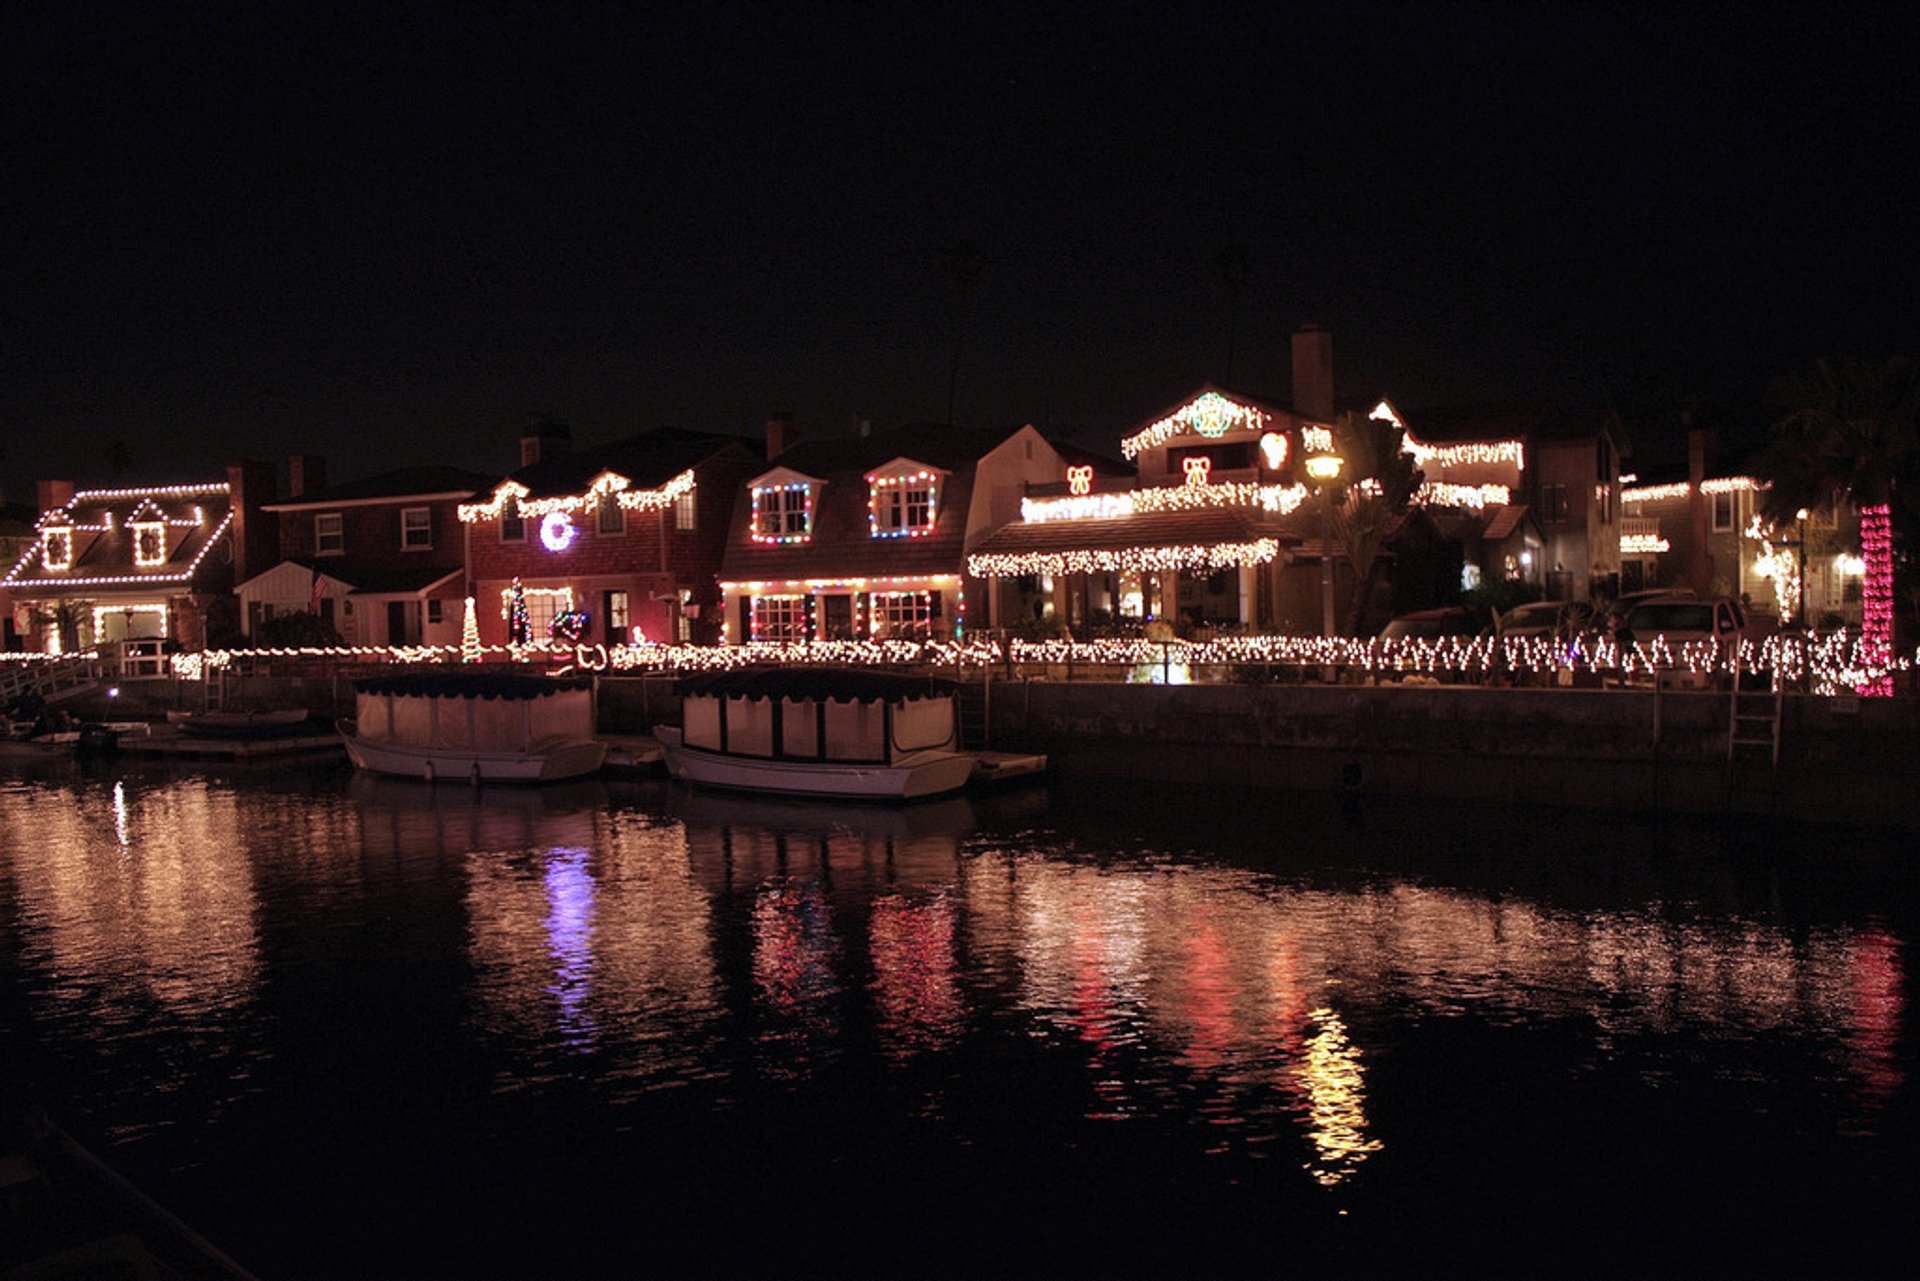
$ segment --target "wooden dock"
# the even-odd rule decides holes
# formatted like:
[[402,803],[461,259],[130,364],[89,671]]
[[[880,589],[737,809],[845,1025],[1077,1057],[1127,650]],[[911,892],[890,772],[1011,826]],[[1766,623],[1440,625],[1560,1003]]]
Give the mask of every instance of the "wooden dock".
[[117,747],[124,754],[191,759],[246,760],[344,754],[344,742],[337,733],[291,735],[279,737],[239,738],[197,737],[156,728],[154,732],[143,735],[121,735]]

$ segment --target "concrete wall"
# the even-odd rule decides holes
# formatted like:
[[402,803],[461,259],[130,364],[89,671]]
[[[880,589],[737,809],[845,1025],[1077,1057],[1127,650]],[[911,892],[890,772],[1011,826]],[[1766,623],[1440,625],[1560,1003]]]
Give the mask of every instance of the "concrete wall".
[[1059,776],[1116,783],[1146,778],[1191,783],[1213,798],[1239,790],[1307,790],[1590,807],[1600,809],[1776,812],[1806,819],[1920,826],[1912,780],[1920,776],[1920,706],[1905,700],[1788,698],[1780,767],[1775,773],[1763,748],[1744,747],[1730,777],[1727,762],[1728,697],[1724,694],[1429,687],[1095,685],[1037,681],[996,687],[992,711],[994,746],[1045,751]]

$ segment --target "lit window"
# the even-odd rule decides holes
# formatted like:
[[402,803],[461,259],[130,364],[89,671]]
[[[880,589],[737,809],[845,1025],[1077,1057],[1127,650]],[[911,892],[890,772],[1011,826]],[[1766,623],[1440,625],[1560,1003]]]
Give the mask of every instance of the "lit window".
[[596,532],[601,535],[620,535],[625,533],[625,512],[609,494],[601,498],[597,505]]
[[931,532],[936,518],[937,498],[934,475],[925,471],[906,475],[874,479],[871,497],[871,532],[874,537],[920,536]]
[[675,528],[682,531],[690,531],[697,528],[696,492],[690,487],[679,495],[675,503]]
[[810,537],[813,502],[811,486],[794,484],[755,489],[753,493],[753,536],[756,541],[786,543],[805,542]]
[[63,572],[71,567],[73,559],[73,537],[71,527],[58,527],[45,530],[43,545],[43,567],[50,572]]
[[431,508],[403,508],[401,521],[402,527],[401,545],[403,550],[429,550],[433,547],[432,533]]
[[808,621],[807,598],[803,596],[757,596],[752,599],[752,639],[756,641],[777,642],[805,642],[808,638]]
[[315,515],[315,555],[338,555],[344,552],[343,516],[337,513]]
[[630,623],[629,593],[616,590],[606,592],[605,603],[606,624],[611,634],[616,637],[623,636]]
[[926,639],[930,627],[932,614],[930,594],[925,592],[875,593],[870,598],[870,624],[872,638]]
[[167,559],[164,523],[143,521],[132,524],[134,540],[134,561],[137,566],[145,568],[157,567],[165,564]]

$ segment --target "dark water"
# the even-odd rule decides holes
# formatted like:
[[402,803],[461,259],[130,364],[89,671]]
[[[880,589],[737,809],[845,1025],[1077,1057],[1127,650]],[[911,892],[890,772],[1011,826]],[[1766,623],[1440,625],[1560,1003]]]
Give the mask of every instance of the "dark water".
[[35,1098],[263,1277],[1254,1276],[1258,1275],[1853,1276],[1910,1274],[1916,1192],[1914,942],[1920,898],[1905,841],[1828,829],[1665,824],[1483,809],[1451,811],[1175,791],[1045,791],[891,811],[720,799],[653,782],[475,794],[350,777],[128,769],[0,778],[0,998],[14,1098]]

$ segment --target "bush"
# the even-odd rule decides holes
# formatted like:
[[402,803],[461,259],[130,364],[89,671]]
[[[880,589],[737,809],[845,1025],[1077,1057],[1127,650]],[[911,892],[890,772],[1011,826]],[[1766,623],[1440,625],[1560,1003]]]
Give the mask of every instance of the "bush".
[[303,612],[278,615],[259,624],[252,639],[256,646],[267,648],[336,647],[344,642],[332,626],[313,613]]

